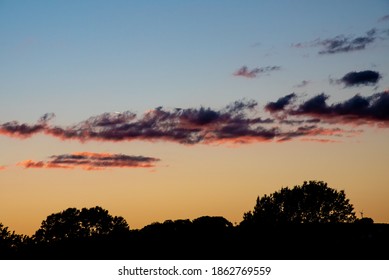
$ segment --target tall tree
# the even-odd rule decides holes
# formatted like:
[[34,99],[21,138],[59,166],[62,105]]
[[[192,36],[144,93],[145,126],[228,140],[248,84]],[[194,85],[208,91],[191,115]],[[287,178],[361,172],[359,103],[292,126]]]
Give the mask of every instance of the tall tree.
[[257,198],[254,210],[244,214],[243,224],[274,224],[297,223],[345,223],[354,222],[356,217],[353,211],[353,205],[349,203],[349,199],[347,199],[344,190],[338,191],[327,186],[327,183],[320,181],[309,181],[300,186],[296,186],[291,189],[286,187],[269,195],[265,195]]

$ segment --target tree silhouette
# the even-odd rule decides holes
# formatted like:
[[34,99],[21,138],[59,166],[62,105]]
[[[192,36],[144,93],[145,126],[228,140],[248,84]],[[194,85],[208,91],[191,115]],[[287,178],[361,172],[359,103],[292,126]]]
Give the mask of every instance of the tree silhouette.
[[8,227],[5,227],[1,222],[0,225],[0,257],[5,257],[9,256],[17,251],[26,238],[26,236],[15,234],[14,230],[13,232],[12,232],[8,230]]
[[296,186],[292,189],[286,187],[269,195],[264,195],[262,198],[258,197],[253,212],[250,211],[244,214],[242,225],[247,224],[266,224],[309,223],[347,223],[354,222],[356,218],[353,207],[346,198],[344,191],[338,191],[327,186],[327,183],[320,181],[304,182],[302,186]]
[[114,217],[100,207],[78,209],[69,208],[61,212],[49,215],[32,237],[18,235],[10,231],[0,223],[0,259],[101,259],[120,259],[124,260],[135,259],[247,259],[321,259],[334,256],[339,259],[381,259],[386,257],[382,252],[389,252],[389,224],[377,224],[370,218],[355,219],[352,206],[345,197],[344,191],[335,191],[322,182],[310,181],[291,189],[286,188],[258,199],[253,211],[245,213],[244,220],[239,226],[235,226],[224,217],[216,216],[203,216],[192,220],[186,219],[153,223],[142,228],[130,231],[126,221],[121,217]]
[[205,239],[215,242],[214,238],[215,240],[219,239],[223,236],[225,236],[231,232],[233,228],[233,224],[224,217],[216,216],[210,217],[212,216],[203,216],[193,220],[192,225],[193,223],[193,229],[196,233],[196,235],[201,236]]
[[223,217],[215,216],[204,216],[191,220],[187,219],[183,220],[167,220],[162,223],[156,222],[146,226],[132,236],[133,240],[131,250],[126,251],[136,252],[137,257],[144,258],[150,258],[150,253],[154,259],[187,259],[202,255],[206,252],[207,258],[220,258],[225,255],[225,251],[228,251],[234,227],[231,222]]
[[110,215],[108,211],[98,206],[91,208],[83,208],[79,210],[75,208],[69,208],[61,212],[49,215],[42,223],[40,229],[37,230],[33,238],[37,242],[51,243],[54,242],[68,240],[78,240],[88,238],[101,237],[105,237],[124,233],[129,231],[129,227],[124,218]]

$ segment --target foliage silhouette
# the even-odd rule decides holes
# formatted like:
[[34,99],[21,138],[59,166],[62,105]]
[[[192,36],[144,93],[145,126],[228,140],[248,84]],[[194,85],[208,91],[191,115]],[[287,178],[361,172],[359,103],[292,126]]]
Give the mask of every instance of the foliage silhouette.
[[191,221],[190,219],[182,220],[167,220],[162,223],[157,222],[146,226],[138,231],[132,231],[132,239],[131,252],[137,252],[136,256],[142,258],[150,258],[151,251],[154,258],[161,259],[169,258],[172,259],[186,259],[201,255],[206,252],[208,258],[217,258],[223,255],[229,250],[229,246],[233,243],[232,239],[234,228],[231,222],[223,217],[213,216],[203,216]]
[[3,258],[10,257],[15,254],[18,253],[18,249],[22,247],[23,242],[28,238],[26,236],[22,235],[15,234],[14,230],[13,232],[12,232],[8,230],[8,227],[5,227],[1,222],[0,225],[0,258]]
[[223,217],[217,217],[203,216],[193,220],[193,225],[198,227],[199,228],[210,230],[213,232],[218,231],[224,231],[229,229],[233,227],[233,224],[229,221]]
[[292,189],[286,187],[269,195],[265,195],[257,198],[253,212],[245,212],[242,223],[244,225],[272,225],[292,223],[350,223],[355,221],[356,217],[353,211],[353,206],[346,197],[343,190],[338,191],[327,186],[327,183],[320,181],[304,182],[302,186],[296,186]]
[[98,206],[91,208],[83,208],[79,210],[75,208],[69,208],[59,213],[49,215],[46,220],[43,221],[39,230],[38,229],[32,239],[39,243],[41,242],[46,243],[62,241],[72,239],[79,239],[103,237],[114,235],[122,234],[128,231],[129,227],[124,218],[115,216],[116,217],[111,216],[108,211]]
[[0,258],[9,259],[221,259],[388,259],[382,252],[389,252],[389,224],[375,224],[371,218],[356,219],[352,206],[343,191],[337,191],[328,187],[325,182],[309,181],[292,189],[286,188],[258,199],[253,211],[245,213],[243,221],[237,227],[223,217],[203,216],[192,220],[186,219],[153,223],[141,229],[130,230],[128,224],[122,217],[112,216],[104,209],[98,206],[87,209],[69,208],[61,212],[49,215],[31,238],[15,234],[0,224]]

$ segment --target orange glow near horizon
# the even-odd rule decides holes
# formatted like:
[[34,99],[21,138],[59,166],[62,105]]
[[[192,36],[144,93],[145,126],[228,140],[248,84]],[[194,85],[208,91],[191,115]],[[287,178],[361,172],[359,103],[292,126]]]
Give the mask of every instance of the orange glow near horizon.
[[[28,170],[10,167],[2,172],[2,183],[3,193],[0,208],[0,221],[18,233],[32,234],[48,215],[73,207],[78,208],[100,206],[110,211],[112,215],[124,216],[131,228],[140,228],[155,221],[162,222],[168,219],[193,219],[203,215],[216,216],[223,216],[236,224],[242,220],[243,213],[252,210],[257,196],[271,193],[283,187],[299,185],[308,180],[321,180],[327,182],[330,187],[337,189],[344,189],[357,214],[362,211],[377,222],[388,222],[389,208],[384,198],[389,197],[388,183],[385,169],[388,152],[383,152],[386,144],[382,138],[363,137],[363,144],[350,140],[346,143],[324,143],[304,142],[262,143],[239,145],[239,149],[222,146],[190,146],[161,143],[157,144],[133,143],[131,150],[141,154],[154,154],[162,160],[153,172],[137,169],[100,170],[92,173],[74,169],[55,169],[51,170],[37,169]],[[120,147],[111,145],[109,153],[102,150],[102,154],[111,154],[116,150],[129,151],[124,142]],[[45,143],[37,140],[22,148],[26,151]],[[365,145],[373,146],[374,149],[362,150]],[[46,144],[55,144],[55,140],[46,140]],[[100,150],[100,143],[90,144]],[[371,161],[375,162],[375,168],[371,168]],[[84,145],[75,143],[71,146]]]

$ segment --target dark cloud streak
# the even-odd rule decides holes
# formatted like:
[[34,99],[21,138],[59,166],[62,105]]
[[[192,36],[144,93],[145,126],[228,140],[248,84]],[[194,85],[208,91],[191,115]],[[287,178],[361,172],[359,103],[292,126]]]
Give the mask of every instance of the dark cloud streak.
[[333,54],[345,52],[349,52],[358,50],[362,50],[366,48],[366,46],[374,42],[377,37],[377,33],[376,29],[372,29],[367,31],[365,36],[360,36],[355,38],[352,36],[348,36],[340,35],[333,38],[323,40],[319,40],[316,45],[324,48],[318,54]]
[[[291,45],[296,48],[313,47],[320,47],[318,54],[322,55],[326,54],[330,54],[345,53],[354,51],[363,50],[368,46],[375,42],[378,39],[383,39],[389,36],[388,30],[382,30],[380,31],[374,28],[367,31],[364,35],[356,37],[353,35],[338,35],[334,37],[326,39],[317,39],[311,42],[305,43],[296,43]],[[380,36],[380,33],[383,34],[383,37]]]
[[248,78],[254,78],[261,74],[270,73],[268,72],[280,70],[282,68],[279,66],[269,66],[257,68],[253,68],[252,70],[249,70],[247,66],[242,66],[242,67],[235,72],[234,71],[234,76],[240,76]]
[[27,138],[31,136],[40,132],[42,132],[45,130],[46,126],[45,124],[39,124],[41,123],[31,125],[29,124],[24,123],[20,124],[19,122],[15,121],[10,121],[12,122],[7,122],[0,125],[0,134],[12,136],[22,138]]
[[159,159],[150,157],[138,156],[132,156],[121,154],[93,153],[85,152],[78,153],[57,155],[51,156],[49,161],[38,161],[28,160],[20,162],[17,165],[27,168],[53,168],[72,169],[78,167],[87,170],[103,170],[109,168],[146,168],[155,167],[155,163],[159,161]]

